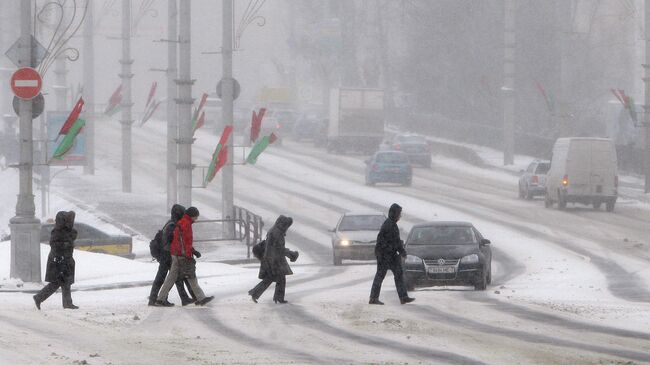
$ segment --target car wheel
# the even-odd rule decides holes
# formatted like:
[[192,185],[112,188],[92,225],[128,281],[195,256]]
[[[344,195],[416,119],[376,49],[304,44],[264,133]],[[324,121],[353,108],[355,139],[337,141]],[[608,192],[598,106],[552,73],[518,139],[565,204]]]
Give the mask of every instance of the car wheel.
[[478,281],[474,284],[475,290],[485,291],[487,287],[487,275],[484,271]]
[[547,208],[551,208],[553,206],[553,202],[548,195],[548,192],[545,197],[544,204],[546,209]]
[[591,205],[593,205],[593,209],[595,210],[599,210],[601,206],[601,202],[595,202]]
[[333,255],[333,264],[334,266],[338,266],[342,265],[342,259],[334,254]]
[[491,264],[488,270],[487,279],[487,281],[486,279],[487,284],[491,284]]
[[532,200],[533,198],[533,196],[530,191],[528,186],[527,184],[524,193],[524,195],[526,200]]
[[558,193],[558,209],[561,210],[565,210],[567,205],[567,203],[564,196],[559,192]]
[[521,187],[521,184],[519,184],[518,187],[518,197],[521,199],[525,198],[524,197],[524,193]]
[[614,210],[615,204],[615,200],[611,200],[606,203],[606,211],[608,212],[612,212]]

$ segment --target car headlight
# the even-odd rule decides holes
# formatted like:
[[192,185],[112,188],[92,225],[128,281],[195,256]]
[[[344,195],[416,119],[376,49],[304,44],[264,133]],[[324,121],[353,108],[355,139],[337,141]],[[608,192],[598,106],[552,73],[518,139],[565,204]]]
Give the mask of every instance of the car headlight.
[[468,264],[475,264],[479,262],[479,258],[477,254],[470,254],[472,255],[465,256],[461,259],[461,263]]
[[347,240],[340,240],[339,243],[341,246],[347,246],[351,244],[351,241]]
[[422,259],[419,257],[411,255],[407,255],[405,262],[407,264],[413,265],[417,265],[422,264]]

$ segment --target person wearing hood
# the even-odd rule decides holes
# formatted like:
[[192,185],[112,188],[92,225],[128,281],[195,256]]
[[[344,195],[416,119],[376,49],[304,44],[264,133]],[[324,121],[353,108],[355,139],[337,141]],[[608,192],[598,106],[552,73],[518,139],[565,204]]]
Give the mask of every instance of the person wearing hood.
[[258,276],[262,281],[247,293],[256,304],[259,298],[270,285],[274,282],[276,283],[274,296],[273,299],[275,303],[289,303],[285,299],[286,275],[292,275],[293,273],[285,257],[289,257],[292,262],[296,261],[299,255],[298,251],[292,251],[285,247],[285,238],[288,228],[293,224],[293,218],[280,215],[277,219],[274,225],[267,234],[266,240],[266,244]]
[[55,225],[51,232],[50,241],[50,252],[47,259],[45,280],[49,283],[33,297],[36,307],[40,310],[40,304],[58,290],[59,286],[62,290],[62,300],[63,308],[70,309],[78,309],[79,307],[73,304],[71,296],[71,284],[74,283],[75,275],[75,262],[73,258],[74,242],[77,237],[77,232],[74,228],[75,212],[71,211],[67,212],[63,211],[59,211],[56,216],[55,221]]
[[170,249],[171,259],[171,266],[169,272],[159,293],[155,305],[168,307],[173,305],[167,299],[170,289],[179,278],[187,278],[191,289],[196,297],[195,305],[200,306],[204,305],[214,299],[214,296],[206,296],[200,287],[195,272],[195,261],[193,256],[197,251],[193,249],[193,235],[192,224],[199,218],[199,210],[195,207],[189,207],[181,218],[174,227]]
[[404,282],[401,259],[406,257],[406,251],[404,247],[403,242],[400,238],[400,232],[397,223],[401,217],[402,208],[397,204],[392,204],[389,210],[388,217],[382,225],[377,237],[375,249],[375,253],[377,260],[377,271],[373,281],[370,297],[369,304],[383,305],[379,298],[382,283],[388,270],[391,270],[393,274],[396,288],[400,299],[401,304],[409,303],[416,299],[408,297],[407,289]]
[[[158,270],[151,288],[148,305],[155,306],[159,291],[162,286],[171,267],[171,260],[170,248],[176,223],[182,218],[185,213],[185,209],[182,205],[174,204],[171,209],[171,219],[164,225],[162,232],[162,247],[160,256],[156,258],[159,263]],[[183,306],[196,302],[196,299],[187,279],[179,278],[175,284]],[[194,256],[201,257],[200,253],[194,249]],[[189,289],[190,297],[186,291],[185,285]]]

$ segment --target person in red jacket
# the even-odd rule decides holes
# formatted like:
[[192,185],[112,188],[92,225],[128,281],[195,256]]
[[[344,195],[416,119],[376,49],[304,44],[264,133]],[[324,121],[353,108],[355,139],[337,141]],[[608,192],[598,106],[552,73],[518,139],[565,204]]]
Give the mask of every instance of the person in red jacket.
[[195,207],[189,207],[183,216],[177,223],[174,229],[170,250],[172,261],[171,267],[156,301],[156,305],[161,306],[173,306],[167,301],[168,294],[171,288],[177,280],[179,276],[188,280],[189,284],[197,299],[195,305],[204,305],[211,301],[214,297],[212,296],[206,297],[198,283],[195,272],[195,261],[193,257],[193,237],[192,224],[199,218],[199,210]]

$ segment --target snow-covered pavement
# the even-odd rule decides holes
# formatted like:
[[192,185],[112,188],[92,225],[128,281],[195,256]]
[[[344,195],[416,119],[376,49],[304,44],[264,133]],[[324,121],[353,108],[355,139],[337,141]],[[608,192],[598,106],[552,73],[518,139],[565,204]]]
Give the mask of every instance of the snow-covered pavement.
[[[120,194],[119,153],[106,142],[119,139],[119,123],[107,120],[99,125],[98,168],[95,178],[72,170],[53,181],[54,207],[85,211],[95,225],[114,221],[120,228],[135,235],[139,257],[136,261],[77,251],[77,278],[72,296],[81,309],[74,311],[60,309],[60,294],[53,295],[37,312],[28,293],[0,293],[0,364],[44,363],[65,364],[85,360],[88,364],[353,363],[562,363],[569,364],[650,363],[650,246],[649,205],[631,198],[623,198],[613,214],[577,208],[563,212],[545,209],[541,201],[516,200],[516,177],[504,171],[479,168],[436,155],[432,170],[415,169],[413,187],[363,186],[363,159],[359,156],[331,156],[304,143],[286,142],[284,147],[271,147],[254,166],[237,166],[235,179],[236,203],[263,216],[268,225],[281,213],[295,217],[287,245],[302,252],[288,281],[287,305],[274,305],[268,292],[257,305],[245,294],[257,281],[257,266],[252,264],[234,266],[199,261],[198,272],[203,289],[217,298],[207,307],[147,308],[148,283],[155,274],[155,265],[147,260],[145,243],[167,215],[164,203],[164,129],[161,121],[152,121],[143,128],[134,128],[134,193]],[[381,294],[386,306],[367,306],[368,295],[375,267],[371,262],[352,262],[332,267],[329,230],[345,210],[385,210],[394,201],[405,207],[401,227],[406,233],[414,223],[433,220],[470,220],[493,244],[493,284],[483,292],[464,287],[421,288],[410,294],[418,299],[412,304],[400,306],[389,274]],[[206,189],[193,189],[193,200],[206,218],[218,218],[221,192],[219,177]],[[200,130],[193,151],[194,163],[205,166],[219,137]],[[9,243],[0,243],[0,279],[8,277]],[[1,197],[11,206],[16,196],[5,191]]]

